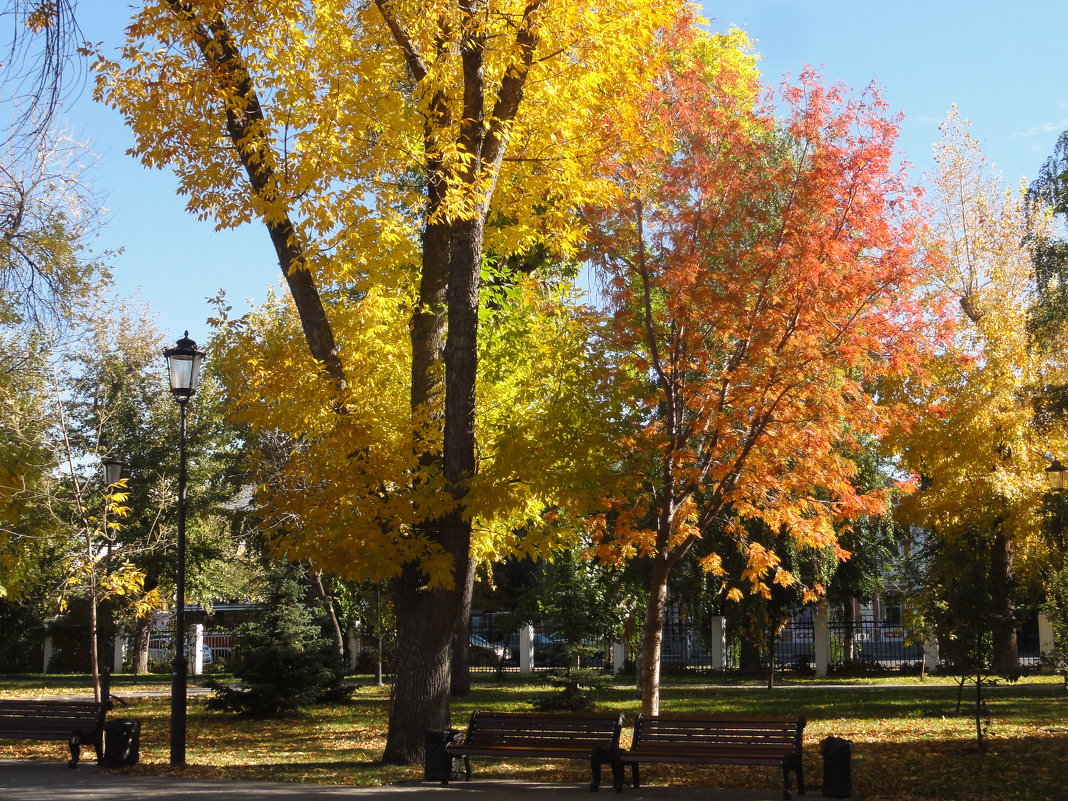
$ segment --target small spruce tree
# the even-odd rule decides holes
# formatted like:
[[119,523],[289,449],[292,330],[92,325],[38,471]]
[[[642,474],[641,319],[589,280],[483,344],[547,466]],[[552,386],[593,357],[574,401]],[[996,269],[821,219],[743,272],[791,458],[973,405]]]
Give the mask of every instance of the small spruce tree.
[[599,564],[585,557],[577,549],[558,553],[552,562],[540,562],[541,581],[538,586],[536,599],[540,618],[551,627],[555,642],[551,649],[564,663],[565,668],[547,673],[547,681],[560,691],[539,700],[535,705],[542,709],[561,709],[576,712],[594,709],[596,697],[612,682],[612,676],[603,671],[580,667],[582,662],[594,656],[601,647],[588,644],[590,640],[604,639],[605,635],[618,626],[618,618],[610,601],[609,576]]
[[215,681],[209,685],[216,691],[208,703],[209,709],[228,710],[255,716],[277,716],[296,708],[328,700],[341,700],[347,694],[343,684],[344,666],[307,602],[308,590],[298,566],[276,563],[269,567],[267,577],[269,587],[261,617],[245,627],[235,653],[233,672],[240,682],[229,686]]

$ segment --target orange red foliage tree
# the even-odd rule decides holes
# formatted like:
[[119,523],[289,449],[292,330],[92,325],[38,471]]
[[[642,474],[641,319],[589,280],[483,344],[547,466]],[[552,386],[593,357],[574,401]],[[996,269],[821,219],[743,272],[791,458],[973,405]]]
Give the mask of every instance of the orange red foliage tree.
[[[844,560],[834,532],[843,521],[884,511],[887,493],[858,491],[850,454],[865,437],[882,434],[896,413],[874,393],[880,378],[918,370],[941,336],[942,311],[922,294],[935,258],[918,244],[923,230],[921,200],[892,159],[897,127],[875,90],[853,98],[808,72],[781,93],[787,116],[782,123],[736,85],[746,77],[723,66],[709,81],[708,70],[695,65],[670,71],[648,100],[644,122],[670,142],[654,162],[619,157],[609,164],[618,188],[615,204],[594,214],[593,257],[606,275],[613,318],[604,341],[619,353],[623,391],[636,402],[620,465],[622,484],[593,528],[600,556],[611,562],[639,556],[652,562],[641,658],[643,710],[654,715],[658,708],[660,650],[669,573],[695,542],[714,526],[725,529],[746,558],[741,576],[727,576],[716,552],[702,560],[705,568],[723,579],[730,598],[740,599],[743,589],[768,595],[771,583],[796,583],[775,552],[747,536],[747,523],[758,521],[774,534],[804,547],[833,549]],[[813,585],[805,595],[814,598],[823,588]]]

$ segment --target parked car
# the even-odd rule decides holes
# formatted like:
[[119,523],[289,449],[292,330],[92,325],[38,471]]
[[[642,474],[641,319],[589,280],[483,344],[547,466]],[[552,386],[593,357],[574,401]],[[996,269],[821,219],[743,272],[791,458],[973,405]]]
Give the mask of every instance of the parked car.
[[506,650],[503,643],[491,643],[480,635],[472,633],[469,642],[469,662],[476,664],[497,664],[505,658]]
[[564,656],[564,649],[567,644],[564,639],[556,635],[546,635],[536,631],[533,636],[534,666],[539,667],[564,667],[566,663]]

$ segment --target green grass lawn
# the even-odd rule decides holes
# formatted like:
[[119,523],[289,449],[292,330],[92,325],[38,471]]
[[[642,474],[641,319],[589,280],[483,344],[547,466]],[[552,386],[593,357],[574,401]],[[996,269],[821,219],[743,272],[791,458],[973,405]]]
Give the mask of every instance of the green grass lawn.
[[[709,679],[669,679],[662,695],[662,712],[741,716],[804,715],[809,721],[805,731],[805,768],[809,786],[818,792],[821,772],[819,742],[829,734],[852,740],[854,796],[869,801],[909,801],[913,799],[1062,801],[1068,798],[1068,696],[1060,679],[1040,678],[988,688],[988,749],[977,754],[973,719],[955,714],[957,689],[949,680],[929,680],[922,684],[865,679],[827,688],[812,680],[791,682],[771,690],[748,684],[708,685]],[[282,720],[250,720],[206,711],[202,699],[191,700],[186,775],[248,779],[374,785],[421,778],[422,766],[386,766],[377,761],[384,745],[389,690],[364,684],[357,689],[350,704],[318,707]],[[778,788],[782,776],[773,768],[668,766],[650,766],[643,772],[647,783],[762,789]],[[453,702],[454,725],[462,727],[472,709],[528,710],[531,701],[551,691],[546,686],[510,676],[500,680],[478,677],[471,694]],[[143,721],[140,773],[168,774],[168,700],[159,698],[134,698],[111,714]],[[475,759],[475,776],[581,783],[588,779],[588,767],[578,762],[527,760],[516,763]],[[0,677],[0,697],[37,697],[87,691],[86,677]],[[0,757],[66,758],[64,744],[0,741]],[[605,711],[623,711],[631,722],[640,705],[632,687],[619,684],[601,702]],[[112,686],[119,697],[138,689],[167,690],[167,678],[151,681],[121,677]]]

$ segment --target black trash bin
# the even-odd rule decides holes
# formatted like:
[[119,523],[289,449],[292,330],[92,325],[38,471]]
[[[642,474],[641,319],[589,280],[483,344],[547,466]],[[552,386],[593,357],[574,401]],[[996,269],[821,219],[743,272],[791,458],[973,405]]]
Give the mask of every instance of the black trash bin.
[[129,719],[116,719],[106,722],[104,728],[104,754],[103,763],[105,767],[114,768],[137,764],[139,760],[139,741],[141,726],[141,721]]
[[424,779],[430,781],[446,781],[450,779],[453,771],[453,759],[447,757],[445,747],[461,733],[456,729],[447,729],[445,730],[426,730],[425,737]]
[[822,793],[824,797],[847,798],[852,797],[851,782],[851,761],[852,741],[831,736],[824,739],[820,744],[823,761],[823,776]]

